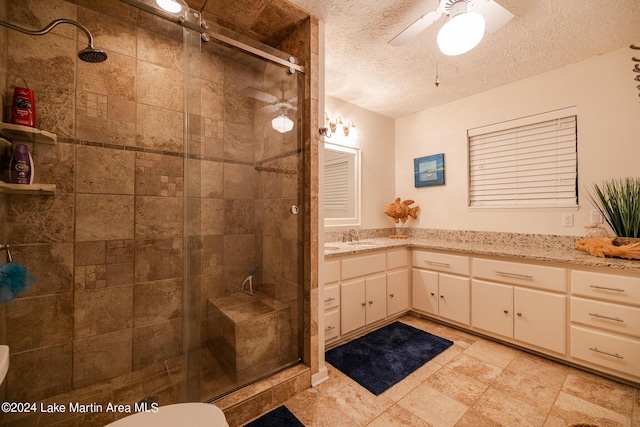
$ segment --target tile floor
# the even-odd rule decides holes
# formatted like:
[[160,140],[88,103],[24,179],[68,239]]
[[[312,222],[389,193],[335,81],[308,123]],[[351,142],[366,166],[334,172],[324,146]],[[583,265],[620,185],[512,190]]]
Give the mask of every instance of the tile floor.
[[287,400],[284,405],[307,427],[322,426],[335,427],[364,426],[377,427],[400,426],[446,426],[467,427],[518,426],[564,427],[576,423],[593,424],[601,427],[616,426],[640,426],[640,389],[604,378],[423,319],[408,315],[399,320],[415,327],[454,341],[454,345],[383,394],[375,396],[333,367],[329,366],[329,379],[317,387],[309,389]]

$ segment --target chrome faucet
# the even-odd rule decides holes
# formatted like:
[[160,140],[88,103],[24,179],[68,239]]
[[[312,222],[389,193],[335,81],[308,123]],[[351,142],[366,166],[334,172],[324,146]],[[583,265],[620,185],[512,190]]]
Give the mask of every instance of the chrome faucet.
[[348,239],[350,242],[355,241],[359,241],[360,235],[359,236],[359,231],[356,229],[350,229],[348,233]]

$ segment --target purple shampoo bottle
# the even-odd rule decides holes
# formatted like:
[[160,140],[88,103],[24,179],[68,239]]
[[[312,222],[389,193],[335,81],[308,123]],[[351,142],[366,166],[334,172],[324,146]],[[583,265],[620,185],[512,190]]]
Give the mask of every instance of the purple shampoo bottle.
[[22,144],[18,144],[15,148],[10,163],[10,178],[12,183],[19,184],[31,184],[33,181],[34,174],[32,157],[26,145]]

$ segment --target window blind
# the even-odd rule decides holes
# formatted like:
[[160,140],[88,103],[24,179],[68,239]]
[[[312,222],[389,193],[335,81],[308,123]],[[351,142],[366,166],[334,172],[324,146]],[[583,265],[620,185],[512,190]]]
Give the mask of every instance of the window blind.
[[575,109],[566,109],[550,113],[468,131],[469,155],[469,207],[577,207],[577,137],[576,114],[566,116],[567,110],[575,113]]
[[324,172],[325,172],[324,181],[324,201],[325,209],[334,210],[344,210],[348,209],[349,188],[349,163],[347,159],[342,158],[340,159],[326,162]]

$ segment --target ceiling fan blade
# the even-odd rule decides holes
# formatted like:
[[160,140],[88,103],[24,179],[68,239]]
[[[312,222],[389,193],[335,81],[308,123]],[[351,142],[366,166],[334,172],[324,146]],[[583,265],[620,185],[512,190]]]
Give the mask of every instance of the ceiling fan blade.
[[408,27],[387,43],[393,46],[399,46],[407,43],[439,19],[441,15],[441,11],[439,7],[437,10],[429,12],[418,19]]
[[272,95],[254,88],[252,87],[246,87],[242,92],[243,95],[249,97],[259,100],[266,103],[274,103],[278,101],[278,98]]
[[280,110],[280,109],[279,105],[267,105],[265,106],[260,108],[255,112],[270,114]]
[[287,111],[291,110],[293,111],[297,111],[297,107],[294,106],[286,102],[277,102],[279,103],[268,105],[266,105],[256,110],[256,112],[269,114],[278,111],[283,110],[283,109]]
[[475,12],[481,14],[485,19],[485,32],[493,33],[508,23],[514,16],[512,13],[493,0],[474,0],[468,4],[468,12]]

